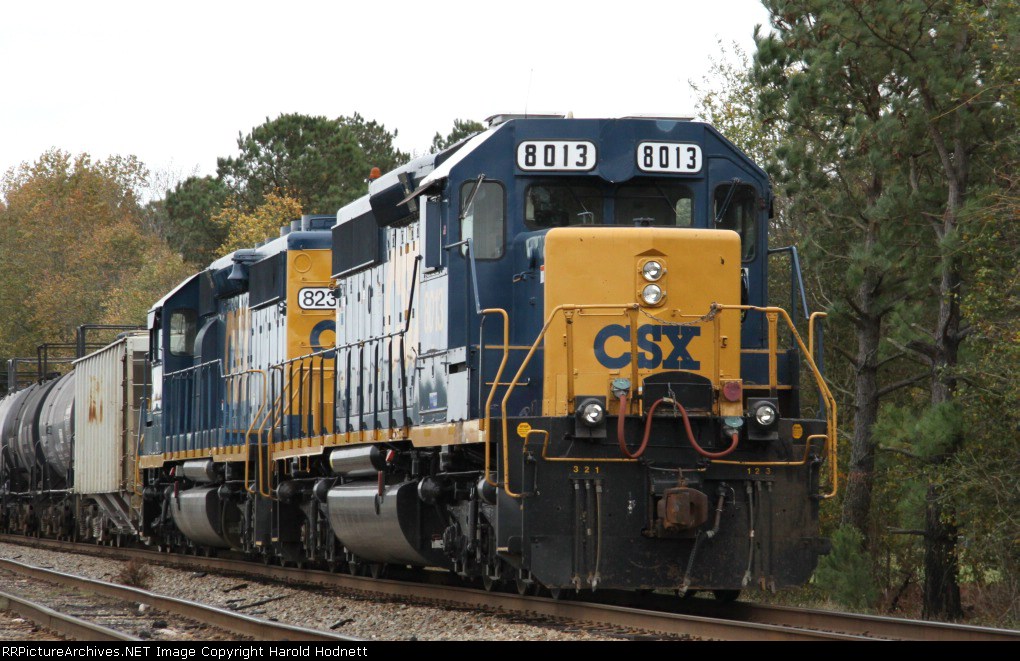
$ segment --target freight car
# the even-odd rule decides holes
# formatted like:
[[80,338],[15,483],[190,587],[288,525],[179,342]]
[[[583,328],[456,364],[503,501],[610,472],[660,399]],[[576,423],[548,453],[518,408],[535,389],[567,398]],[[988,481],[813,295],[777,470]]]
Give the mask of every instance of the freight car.
[[[768,256],[789,251],[794,286],[800,282],[795,249],[768,250],[771,192],[766,174],[708,124],[673,118],[576,119],[502,116],[474,137],[372,179],[368,194],[327,217],[303,217],[267,244],[226,255],[152,306],[137,429],[123,434],[118,505],[79,491],[106,526],[166,548],[230,549],[267,562],[316,563],[379,576],[388,566],[439,567],[486,585],[509,584],[520,590],[642,589],[711,590],[729,598],[751,583],[770,589],[805,583],[827,543],[818,534],[818,503],[834,494],[836,409],[815,359],[820,331],[792,285],[793,315],[768,304]],[[0,402],[0,423],[10,411],[46,396],[18,393]],[[802,373],[819,397],[813,416],[802,414]],[[74,457],[89,462],[77,449],[103,440],[78,436]],[[112,525],[114,507],[131,529]]]

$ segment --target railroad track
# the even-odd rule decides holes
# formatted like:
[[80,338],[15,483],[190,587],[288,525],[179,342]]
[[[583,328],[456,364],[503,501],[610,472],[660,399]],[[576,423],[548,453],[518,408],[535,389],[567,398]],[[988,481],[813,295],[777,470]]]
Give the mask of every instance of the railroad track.
[[60,612],[41,603],[7,592],[0,592],[0,610],[8,611],[34,623],[46,631],[59,634],[73,640],[86,641],[140,641],[141,638],[79,618],[69,614]]
[[555,599],[484,590],[449,583],[447,574],[431,574],[432,581],[412,582],[344,575],[315,570],[263,565],[235,559],[174,555],[147,550],[109,547],[0,535],[0,542],[125,559],[135,558],[158,564],[260,578],[274,581],[331,587],[362,593],[460,608],[492,610],[587,623],[620,631],[651,632],[665,636],[733,640],[949,640],[957,641],[1000,640],[1020,641],[1020,632],[1000,629],[745,603],[721,604],[702,599],[682,600],[660,594],[603,593],[595,603],[589,596]]
[[[219,608],[162,595],[138,588],[115,584],[65,573],[12,560],[0,558],[0,569],[37,581],[44,581],[57,586],[130,604],[132,610],[140,605],[159,612],[176,615],[202,624],[206,629],[203,638],[208,635],[208,627],[228,632],[227,639],[240,636],[258,640],[279,640],[325,642],[354,642],[360,639],[266,620]],[[135,641],[143,639],[118,628],[105,627],[15,595],[0,593],[0,607],[14,611],[44,627],[78,640],[108,640]]]

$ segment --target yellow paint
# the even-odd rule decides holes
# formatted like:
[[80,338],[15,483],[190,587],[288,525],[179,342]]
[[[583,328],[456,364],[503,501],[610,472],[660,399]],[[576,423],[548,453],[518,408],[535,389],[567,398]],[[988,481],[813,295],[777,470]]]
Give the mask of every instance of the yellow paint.
[[798,440],[802,438],[804,432],[803,427],[800,423],[795,423],[792,427],[792,435],[793,439]]
[[532,428],[530,424],[526,422],[521,422],[517,427],[517,435],[523,439],[526,439],[531,432]]
[[[610,385],[614,378],[640,379],[667,370],[662,361],[651,367],[634,368],[633,359],[624,368],[610,369],[597,361],[594,349],[597,332],[611,324],[637,329],[645,325],[666,326],[679,324],[699,326],[699,335],[690,339],[685,349],[699,365],[690,371],[709,378],[718,389],[721,380],[740,379],[740,317],[735,313],[708,316],[714,304],[731,304],[740,300],[740,242],[737,234],[730,231],[672,228],[574,227],[553,229],[546,236],[545,318],[558,306],[569,304],[583,305],[641,303],[640,293],[646,284],[640,266],[652,258],[661,263],[666,271],[656,283],[665,293],[661,304],[653,307],[642,305],[637,312],[606,310],[579,310],[570,315],[559,315],[553,320],[545,340],[543,415],[562,416],[574,413],[570,396],[607,395],[612,410],[616,398],[611,396]],[[654,357],[654,353],[644,351],[632,333],[629,341],[613,335],[604,342],[608,356]],[[664,360],[672,351],[672,341],[663,334],[659,342],[648,336],[642,341],[658,344]]]
[[[300,289],[311,287],[331,287],[332,253],[327,249],[313,250],[290,250],[287,255],[288,262],[287,291],[287,360],[299,358],[324,348],[335,347],[336,340],[335,323],[336,309],[313,310],[301,308],[299,297]],[[310,436],[318,433],[322,428],[320,421],[320,409],[324,419],[326,432],[332,434],[335,402],[334,359],[313,358],[294,362],[285,368],[287,372],[285,378],[292,383],[293,396],[287,408],[290,413],[306,412],[302,425],[303,432]],[[333,329],[318,332],[317,346],[311,345],[316,325],[333,322]],[[309,427],[307,416],[310,411],[312,421]]]

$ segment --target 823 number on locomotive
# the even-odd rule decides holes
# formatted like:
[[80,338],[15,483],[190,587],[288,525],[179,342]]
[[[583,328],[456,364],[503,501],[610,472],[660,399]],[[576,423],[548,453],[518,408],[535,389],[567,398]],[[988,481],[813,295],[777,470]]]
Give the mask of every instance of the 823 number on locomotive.
[[298,295],[298,302],[301,309],[310,310],[328,310],[335,309],[337,305],[337,301],[333,289],[326,287],[307,287],[299,290]]

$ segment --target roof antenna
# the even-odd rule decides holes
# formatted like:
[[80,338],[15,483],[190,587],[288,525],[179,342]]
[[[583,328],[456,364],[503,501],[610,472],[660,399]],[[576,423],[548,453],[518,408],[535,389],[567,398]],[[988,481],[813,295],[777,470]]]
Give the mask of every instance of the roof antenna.
[[526,97],[525,110],[524,112],[526,118],[528,114],[528,109],[530,98],[530,93],[532,84],[534,69],[531,67],[529,75],[529,82]]

